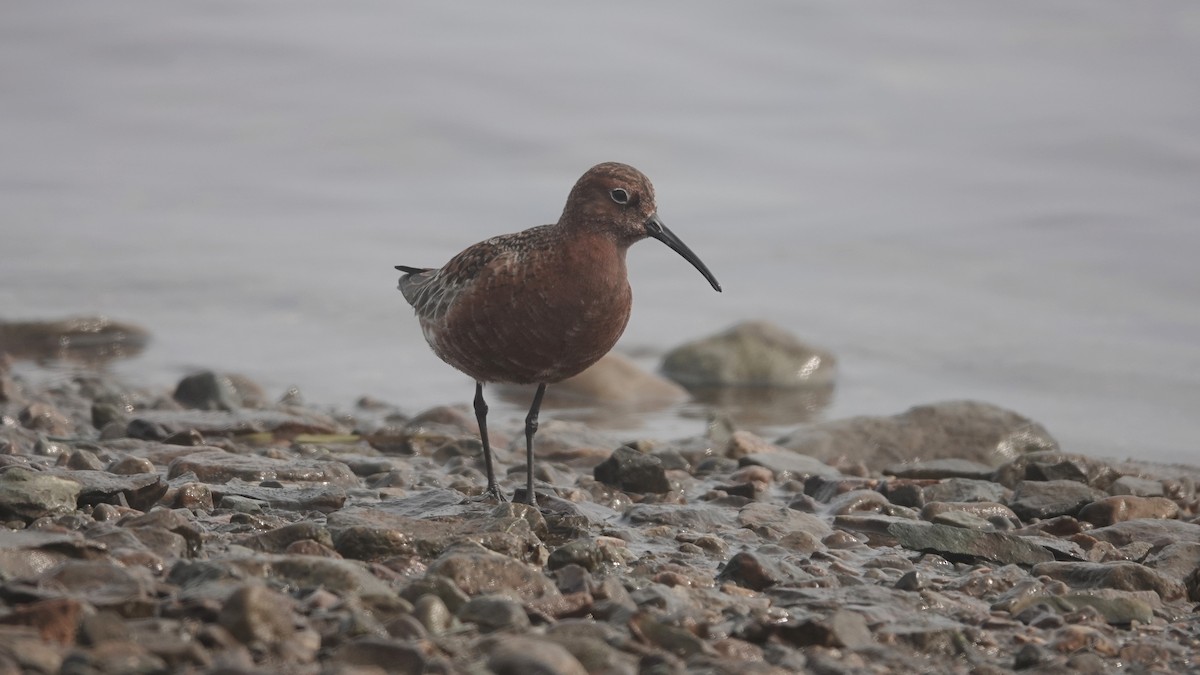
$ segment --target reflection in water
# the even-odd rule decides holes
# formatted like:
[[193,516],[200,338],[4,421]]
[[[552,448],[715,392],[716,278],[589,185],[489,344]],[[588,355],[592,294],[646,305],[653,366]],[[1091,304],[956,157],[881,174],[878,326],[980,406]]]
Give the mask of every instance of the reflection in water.
[[35,322],[0,322],[0,354],[6,354],[13,358],[29,360],[44,364],[56,361],[64,361],[89,365],[100,365],[115,359],[132,357],[141,353],[149,342],[149,332],[137,326],[117,322],[105,317],[77,317],[57,321]]
[[805,387],[782,388],[772,387],[719,387],[698,388],[690,390],[695,400],[712,410],[729,418],[740,428],[759,429],[764,427],[789,426],[814,421],[833,401],[834,384],[829,382]]
[[[552,387],[547,389],[544,409],[554,410],[554,419],[578,421],[600,429],[619,430],[625,432],[650,427],[661,428],[660,415],[667,413],[684,420],[722,420],[735,428],[761,432],[769,428],[791,427],[818,419],[833,401],[834,383],[825,383],[808,387],[790,388],[760,387],[710,387],[689,389],[693,400],[681,404],[668,401],[632,404],[585,403],[571,396],[551,397]],[[532,388],[506,386],[496,388],[500,399],[519,409],[529,405]],[[682,425],[679,430],[694,433],[695,425]]]

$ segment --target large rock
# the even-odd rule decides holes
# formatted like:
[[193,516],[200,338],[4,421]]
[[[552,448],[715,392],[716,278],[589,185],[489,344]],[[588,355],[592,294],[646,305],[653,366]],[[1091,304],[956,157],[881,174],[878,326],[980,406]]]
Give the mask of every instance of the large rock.
[[29,521],[48,515],[56,515],[75,511],[81,488],[79,483],[42,472],[36,472],[17,465],[0,474],[0,520],[19,519]]
[[870,469],[879,471],[901,462],[912,462],[943,458],[965,459],[995,467],[1028,452],[1058,449],[1058,443],[1041,425],[1015,412],[988,403],[972,401],[950,401],[917,406],[895,416],[862,416],[807,425],[778,439],[778,445],[827,461],[842,458],[863,462]]
[[835,359],[830,353],[805,344],[783,329],[766,322],[743,322],[720,334],[685,344],[672,350],[663,360],[662,371],[668,377],[688,387],[728,386],[741,387],[800,387],[832,382],[836,369]]
[[0,353],[7,353],[15,357],[39,360],[55,359],[74,360],[89,363],[100,363],[110,359],[132,356],[141,352],[149,341],[149,331],[134,325],[117,322],[105,317],[80,317],[56,321],[40,322],[14,322],[0,321]]

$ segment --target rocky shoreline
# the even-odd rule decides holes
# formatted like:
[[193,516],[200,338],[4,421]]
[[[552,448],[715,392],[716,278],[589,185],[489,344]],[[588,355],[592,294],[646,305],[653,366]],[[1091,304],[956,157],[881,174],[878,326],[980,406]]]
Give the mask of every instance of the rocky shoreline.
[[[707,436],[668,442],[621,439],[546,415],[539,435],[537,507],[473,500],[483,485],[476,428],[465,407],[438,407],[413,415],[369,398],[342,412],[314,408],[292,391],[276,404],[245,379],[210,372],[188,377],[172,392],[143,391],[96,370],[79,370],[41,386],[0,367],[0,626],[0,673],[816,673],[1195,672],[1200,666],[1200,523],[1196,490],[1200,468],[1103,461],[1060,450],[1044,428],[1008,410],[972,401],[925,405],[893,417],[842,420],[806,425],[776,440],[715,423]],[[520,433],[501,428],[494,432],[506,495],[525,483]]]

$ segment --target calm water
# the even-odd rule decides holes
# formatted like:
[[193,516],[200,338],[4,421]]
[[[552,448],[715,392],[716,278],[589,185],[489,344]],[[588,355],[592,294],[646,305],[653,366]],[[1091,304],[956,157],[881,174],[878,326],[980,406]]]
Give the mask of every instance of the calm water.
[[[1071,451],[1177,460],[1200,458],[1200,83],[1200,6],[1193,1],[943,2],[610,3],[575,7],[557,3],[311,2],[6,2],[0,33],[0,317],[30,319],[100,312],[149,327],[157,341],[142,357],[117,368],[146,384],[167,386],[196,365],[246,372],[276,393],[298,384],[311,400],[344,406],[365,392],[415,409],[469,400],[472,385],[433,357],[395,288],[394,264],[438,265],[474,240],[556,219],[571,183],[589,165],[611,159],[635,164],[656,180],[661,216],[714,270],[727,292],[715,295],[693,268],[656,242],[640,244],[629,256],[637,303],[621,349],[648,355],[746,318],[768,318],[839,355],[843,373],[829,416],[898,412],[916,403],[972,396],[1005,405],[1043,422]],[[617,422],[623,428],[663,434],[700,432],[700,423],[671,411]],[[521,417],[516,406],[496,405],[501,420]]]

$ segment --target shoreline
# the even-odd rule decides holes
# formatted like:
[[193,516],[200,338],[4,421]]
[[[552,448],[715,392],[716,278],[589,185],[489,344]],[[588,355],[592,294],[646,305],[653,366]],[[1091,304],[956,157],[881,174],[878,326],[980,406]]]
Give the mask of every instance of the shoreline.
[[[188,377],[174,393],[129,387],[108,373],[85,371],[35,387],[13,372],[0,375],[0,507],[7,525],[0,533],[0,661],[29,672],[118,672],[133,663],[146,672],[482,672],[862,672],[995,672],[1106,671],[1133,665],[1181,671],[1196,667],[1196,603],[1200,601],[1199,467],[1104,461],[1059,450],[1008,411],[977,403],[937,404],[866,422],[877,444],[885,427],[902,439],[915,430],[927,450],[947,428],[947,447],[966,448],[965,438],[994,436],[992,423],[1017,423],[1024,446],[996,444],[972,455],[897,462],[885,457],[820,457],[822,448],[846,446],[863,428],[839,419],[815,424],[790,449],[735,426],[711,429],[709,437],[624,443],[583,424],[546,418],[538,436],[537,507],[472,500],[483,487],[479,441],[468,411],[443,405],[412,415],[365,397],[353,409],[334,412],[306,405],[294,392],[276,404],[251,381],[210,372]],[[500,484],[507,496],[524,481],[521,438],[495,437]]]

